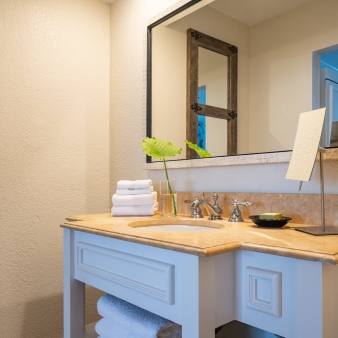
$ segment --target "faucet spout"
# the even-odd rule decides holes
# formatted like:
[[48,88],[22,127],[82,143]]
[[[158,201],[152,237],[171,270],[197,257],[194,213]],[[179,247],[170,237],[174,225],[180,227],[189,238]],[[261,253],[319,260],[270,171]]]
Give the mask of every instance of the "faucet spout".
[[191,203],[190,210],[191,208],[192,213],[190,217],[193,218],[203,218],[203,217],[200,206],[202,205],[206,210],[208,214],[209,218],[209,220],[221,220],[222,218],[222,209],[218,206],[217,202],[218,196],[219,195],[215,194],[213,196],[214,201],[213,205],[206,201],[202,199],[197,198],[196,197],[194,201],[188,200],[183,201],[186,203]]
[[218,205],[216,207],[212,205],[208,202],[204,200],[201,200],[199,204],[200,205],[202,205],[206,210],[208,214],[209,218],[209,220],[221,220],[222,218],[222,211]]

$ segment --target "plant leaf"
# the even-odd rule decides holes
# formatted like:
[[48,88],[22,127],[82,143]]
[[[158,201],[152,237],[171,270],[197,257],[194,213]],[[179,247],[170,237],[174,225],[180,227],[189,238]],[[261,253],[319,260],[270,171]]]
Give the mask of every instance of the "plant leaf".
[[142,144],[142,148],[145,153],[149,156],[154,157],[154,158],[163,160],[167,157],[175,156],[176,155],[181,153],[182,149],[175,146],[170,142],[158,139],[154,137],[150,138],[149,139],[148,137],[143,140]]
[[191,149],[195,150],[198,155],[202,158],[212,157],[212,156],[208,151],[201,148],[195,144],[192,143],[187,140],[185,140],[185,142]]

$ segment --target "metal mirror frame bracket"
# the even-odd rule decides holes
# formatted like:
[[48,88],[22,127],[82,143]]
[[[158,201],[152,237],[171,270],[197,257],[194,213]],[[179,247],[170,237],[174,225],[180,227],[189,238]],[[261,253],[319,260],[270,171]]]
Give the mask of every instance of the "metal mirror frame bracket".
[[[189,141],[196,144],[198,143],[198,115],[202,115],[227,120],[227,155],[237,155],[237,92],[238,70],[238,48],[235,46],[200,32],[193,29],[188,29],[187,34],[187,88],[186,111],[186,136]],[[228,70],[227,109],[198,103],[198,46],[228,57]],[[188,159],[197,158],[197,154],[187,146],[186,151]]]

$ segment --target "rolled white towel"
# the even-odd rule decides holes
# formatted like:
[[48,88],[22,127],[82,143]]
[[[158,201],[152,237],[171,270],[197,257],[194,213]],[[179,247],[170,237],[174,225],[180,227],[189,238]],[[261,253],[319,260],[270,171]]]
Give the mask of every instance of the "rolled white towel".
[[113,205],[111,212],[113,216],[151,216],[155,214],[155,213],[158,209],[158,202],[148,205]]
[[152,180],[150,179],[146,179],[148,180],[133,180],[135,181],[127,180],[121,180],[117,182],[117,189],[136,189],[147,188],[151,186],[152,186]]
[[142,338],[154,338],[161,337],[182,338],[182,327],[178,324],[127,302],[120,299],[109,294],[106,294],[100,298],[97,305],[98,313],[105,318],[112,320],[132,333]]
[[101,338],[109,338],[113,337],[120,338],[139,338],[139,336],[133,334],[129,331],[115,322],[111,320],[106,318],[102,318],[96,323],[95,328],[96,332],[100,335]]
[[156,191],[149,194],[135,195],[120,195],[114,194],[112,198],[112,201],[113,205],[121,205],[119,206],[126,205],[146,205],[153,204],[157,202],[157,193]]
[[121,188],[116,189],[116,194],[119,195],[135,195],[148,194],[152,192],[153,190],[153,186],[149,186],[151,187],[136,189],[132,188],[128,189]]

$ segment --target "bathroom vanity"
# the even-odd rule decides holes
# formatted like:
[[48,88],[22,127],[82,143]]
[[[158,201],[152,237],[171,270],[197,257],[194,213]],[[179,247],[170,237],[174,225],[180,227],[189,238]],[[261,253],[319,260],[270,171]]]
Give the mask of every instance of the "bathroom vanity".
[[[225,220],[209,221],[191,220],[187,217],[176,217],[175,222],[189,226],[194,224],[215,227],[209,231],[191,231],[187,232],[150,230],[152,225],[173,223],[160,217],[113,217],[109,214],[71,216],[61,225],[64,229],[64,338],[84,338],[84,327],[85,283],[183,325],[183,338],[215,338],[215,328],[233,320],[237,320],[288,338],[338,338],[338,322],[336,318],[338,311],[338,236],[315,237],[294,230],[290,224],[280,229],[259,228],[249,221],[242,223],[231,223]],[[147,224],[148,228],[138,227]]]

